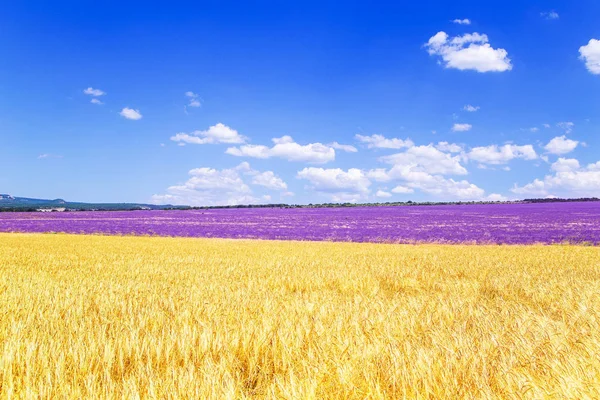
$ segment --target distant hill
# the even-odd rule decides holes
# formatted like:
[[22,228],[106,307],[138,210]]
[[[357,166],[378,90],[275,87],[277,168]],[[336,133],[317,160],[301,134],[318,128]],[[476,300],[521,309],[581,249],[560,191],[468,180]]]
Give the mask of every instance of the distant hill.
[[134,210],[175,209],[184,209],[189,207],[184,206],[162,205],[156,205],[137,203],[94,203],[70,202],[63,199],[38,199],[12,196],[7,194],[0,194],[0,211],[40,211],[44,210],[65,211],[96,210],[103,211]]
[[245,208],[324,208],[393,206],[426,206],[480,204],[504,204],[529,203],[576,202],[600,201],[600,198],[579,198],[575,199],[549,198],[540,198],[506,201],[466,201],[444,202],[415,202],[411,201],[401,202],[369,203],[336,203],[304,204],[262,204],[218,206],[194,206],[156,205],[137,203],[93,203],[71,202],[60,199],[51,200],[16,197],[6,194],[0,194],[0,212],[17,211],[114,211],[141,210],[200,209]]

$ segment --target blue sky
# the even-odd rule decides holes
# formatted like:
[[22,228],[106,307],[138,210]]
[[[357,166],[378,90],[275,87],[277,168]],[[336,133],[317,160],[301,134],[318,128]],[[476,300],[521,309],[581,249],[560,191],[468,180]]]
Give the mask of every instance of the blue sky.
[[174,2],[168,7],[140,2],[103,4],[88,2],[13,2],[0,5],[0,193],[43,198],[63,198],[74,201],[147,202],[203,205],[278,202],[461,200],[600,196],[600,41],[600,2],[582,1],[428,2],[345,2],[342,7],[338,2]]

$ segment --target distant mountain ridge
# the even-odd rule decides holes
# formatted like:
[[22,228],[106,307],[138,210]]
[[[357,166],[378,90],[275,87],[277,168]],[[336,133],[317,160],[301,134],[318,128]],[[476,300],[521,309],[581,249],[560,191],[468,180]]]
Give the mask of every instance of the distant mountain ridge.
[[107,210],[136,210],[184,208],[189,208],[184,206],[162,205],[157,205],[138,203],[97,203],[69,202],[63,199],[39,199],[23,197],[18,197],[7,194],[0,194],[0,211],[31,211],[46,210],[65,211],[88,210],[98,210],[102,211]]

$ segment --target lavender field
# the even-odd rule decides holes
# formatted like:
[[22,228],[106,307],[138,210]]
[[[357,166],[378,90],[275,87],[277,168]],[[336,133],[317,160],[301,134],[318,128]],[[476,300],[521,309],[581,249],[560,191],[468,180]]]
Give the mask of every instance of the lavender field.
[[433,206],[331,208],[305,208],[289,209],[271,208],[170,211],[88,212],[46,213],[0,213],[0,232],[58,232],[82,234],[141,235],[298,240],[409,243],[483,243],[510,244],[555,243],[585,243],[600,244],[600,202],[574,202],[570,203],[465,205]]

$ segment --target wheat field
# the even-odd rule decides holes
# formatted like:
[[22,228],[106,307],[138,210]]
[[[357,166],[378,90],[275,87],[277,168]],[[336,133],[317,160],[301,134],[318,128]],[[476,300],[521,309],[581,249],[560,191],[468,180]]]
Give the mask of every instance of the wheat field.
[[600,398],[600,248],[577,246],[478,246],[404,245],[163,238],[17,234],[0,234],[0,398],[174,398],[217,399],[266,398],[302,399],[503,398]]

